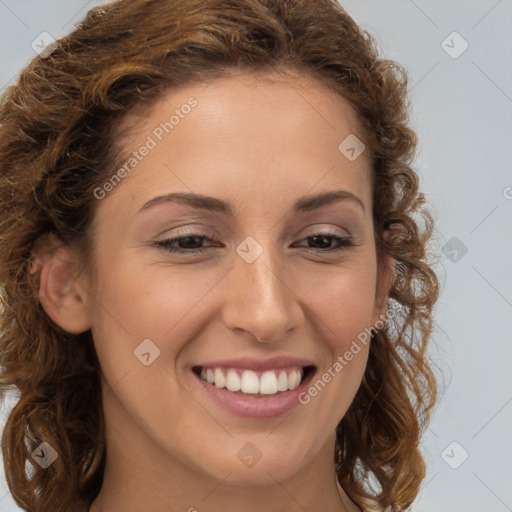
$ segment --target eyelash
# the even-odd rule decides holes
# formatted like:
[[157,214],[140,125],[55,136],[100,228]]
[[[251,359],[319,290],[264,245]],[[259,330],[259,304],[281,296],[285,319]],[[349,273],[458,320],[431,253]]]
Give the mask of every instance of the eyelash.
[[[204,252],[210,248],[203,248],[185,249],[173,247],[171,244],[186,238],[198,238],[202,241],[206,239],[215,242],[216,241],[208,237],[208,236],[196,233],[191,233],[177,237],[156,242],[154,245],[161,249],[162,249],[169,253],[188,254],[195,254]],[[301,240],[305,240],[319,236],[330,238],[338,242],[339,246],[328,249],[318,249],[306,248],[307,252],[312,252],[318,254],[322,254],[351,249],[357,245],[350,236],[344,237],[328,233],[315,233]]]

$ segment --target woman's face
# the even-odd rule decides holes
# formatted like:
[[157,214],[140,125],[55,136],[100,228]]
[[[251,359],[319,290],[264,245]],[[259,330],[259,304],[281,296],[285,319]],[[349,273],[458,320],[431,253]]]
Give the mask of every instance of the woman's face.
[[369,157],[354,137],[363,138],[356,117],[346,101],[320,84],[305,79],[268,81],[245,74],[168,91],[152,108],[139,107],[130,114],[138,135],[121,143],[134,156],[112,182],[98,190],[94,225],[94,278],[80,278],[87,295],[86,308],[102,372],[104,407],[109,454],[143,466],[149,461],[170,463],[181,469],[237,483],[280,481],[305,468],[333,463],[334,431],[356,394],[367,362],[368,346],[357,341],[360,334],[372,326],[384,311],[374,243]]

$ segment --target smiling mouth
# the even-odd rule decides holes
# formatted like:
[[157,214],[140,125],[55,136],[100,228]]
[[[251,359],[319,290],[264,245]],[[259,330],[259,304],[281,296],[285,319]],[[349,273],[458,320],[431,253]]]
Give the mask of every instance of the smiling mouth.
[[259,396],[265,396],[281,394],[294,390],[314,372],[315,366],[277,368],[265,371],[256,371],[239,368],[209,367],[195,366],[193,371],[200,379],[219,389],[225,389],[236,394]]

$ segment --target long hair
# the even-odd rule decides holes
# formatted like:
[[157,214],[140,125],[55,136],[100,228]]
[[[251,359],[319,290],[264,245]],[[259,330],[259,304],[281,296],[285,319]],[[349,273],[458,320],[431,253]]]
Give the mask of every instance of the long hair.
[[[418,445],[436,399],[436,381],[425,351],[433,329],[432,310],[438,294],[438,283],[428,260],[427,246],[434,224],[419,190],[418,177],[411,167],[417,142],[408,122],[407,73],[398,63],[380,58],[375,40],[334,0],[123,0],[92,9],[71,34],[59,40],[52,53],[34,58],[2,96],[0,106],[0,288],[2,309],[0,323],[0,396],[13,389],[20,396],[6,422],[1,441],[7,481],[15,502],[30,512],[62,512],[93,503],[101,488],[106,457],[98,362],[89,331],[73,336],[51,321],[38,301],[38,276],[30,273],[33,252],[38,241],[52,232],[64,243],[80,245],[85,259],[91,254],[90,225],[95,206],[94,189],[106,182],[120,162],[114,131],[130,107],[156,99],[169,87],[226,76],[232,69],[256,71],[291,69],[317,79],[350,102],[364,128],[365,143],[372,155],[373,217],[377,255],[395,258],[396,266],[390,297],[400,313],[372,336],[366,371],[356,397],[337,429],[337,479],[355,503],[367,511],[373,504],[390,511],[404,511],[415,499],[426,470]],[[42,469],[30,454],[45,440],[59,455],[49,467]]]

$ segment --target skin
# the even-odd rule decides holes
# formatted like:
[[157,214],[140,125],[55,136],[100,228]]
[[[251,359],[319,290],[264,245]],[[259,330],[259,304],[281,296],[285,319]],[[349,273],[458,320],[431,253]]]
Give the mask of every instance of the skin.
[[[138,105],[125,120],[136,123],[137,134],[118,142],[126,149],[137,151],[159,124],[192,96],[199,102],[116,187],[95,205],[93,261],[78,275],[80,255],[63,246],[41,261],[41,302],[54,321],[72,333],[91,329],[100,363],[108,454],[104,485],[89,512],[182,511],[268,511],[359,510],[336,486],[333,462],[334,430],[357,393],[367,361],[369,347],[365,346],[308,405],[300,405],[285,416],[274,419],[244,419],[219,407],[205,394],[190,368],[202,362],[245,356],[264,358],[278,354],[311,359],[317,368],[315,379],[330,368],[364,329],[374,325],[384,312],[394,265],[389,261],[378,267],[374,240],[369,157],[364,153],[351,163],[337,147],[352,132],[364,139],[357,118],[349,103],[321,84],[304,77],[291,80],[272,74],[242,74],[168,90],[152,107]],[[199,210],[179,203],[161,203],[138,214],[143,203],[166,192],[192,192],[230,201],[236,216]],[[311,211],[292,214],[292,204],[304,196],[340,189],[353,193],[363,204],[347,199]],[[153,243],[192,233],[207,236],[204,253],[188,255],[171,254]],[[337,247],[335,238],[328,245],[308,238],[320,233],[352,238],[356,246],[318,255],[308,249]],[[134,350],[149,337],[161,353],[148,367],[134,356]],[[264,250],[250,265],[235,250],[250,235]],[[241,463],[236,453],[250,441],[262,455],[252,468]]]

